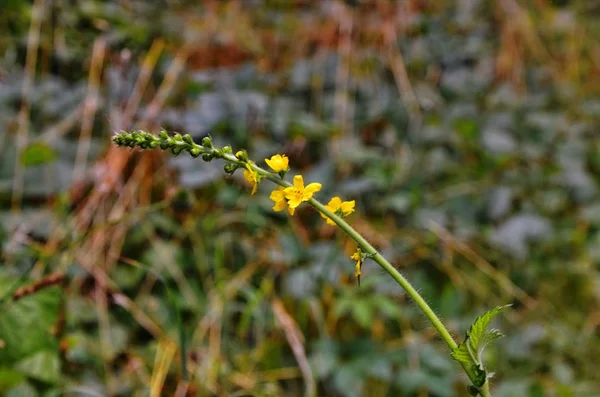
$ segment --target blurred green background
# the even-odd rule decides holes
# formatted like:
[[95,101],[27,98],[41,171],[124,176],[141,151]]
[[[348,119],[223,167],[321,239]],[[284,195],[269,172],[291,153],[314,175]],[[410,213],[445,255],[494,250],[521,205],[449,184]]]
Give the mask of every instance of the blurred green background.
[[466,396],[467,379],[421,313],[373,262],[365,262],[360,288],[354,278],[353,243],[306,205],[293,217],[273,212],[266,182],[254,197],[240,174],[226,178],[221,165],[164,153],[129,151],[109,144],[114,131],[135,129],[179,131],[200,139],[210,133],[216,144],[246,149],[257,162],[276,153],[287,153],[294,171],[325,186],[317,197],[326,203],[333,194],[358,203],[350,222],[413,282],[459,340],[476,316],[497,305],[512,303],[513,307],[494,322],[507,335],[486,351],[494,396],[600,396],[600,196],[597,188],[600,181],[600,2],[536,0],[272,1],[2,0],[0,8],[0,395],[6,396],[361,396]]

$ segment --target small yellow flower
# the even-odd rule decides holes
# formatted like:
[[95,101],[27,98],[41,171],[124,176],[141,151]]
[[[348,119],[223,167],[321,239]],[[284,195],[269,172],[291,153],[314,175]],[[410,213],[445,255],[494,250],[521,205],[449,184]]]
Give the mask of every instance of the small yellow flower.
[[358,249],[350,258],[357,261],[355,267],[356,267],[355,276],[357,277],[358,283],[360,286],[360,282],[361,268],[363,259],[362,255]]
[[248,183],[252,185],[253,187],[251,194],[253,195],[255,194],[257,190],[258,184],[261,178],[257,172],[253,170],[249,164],[246,164],[246,170],[244,170],[244,177]]
[[270,168],[274,170],[273,171],[277,172],[286,171],[289,169],[289,160],[287,156],[285,155],[275,154],[277,155],[273,155],[270,159],[265,159],[265,161]]
[[[345,217],[349,215],[354,212],[355,202],[354,200],[350,201],[346,201],[342,202],[340,198],[336,196],[332,198],[326,206],[326,208],[338,215],[342,217]],[[328,217],[322,213],[319,214],[326,219],[327,224],[332,225],[336,224]]]
[[313,194],[321,190],[322,186],[320,183],[310,183],[308,186],[304,187],[304,183],[302,175],[296,175],[293,179],[293,186],[285,188],[284,191],[285,197],[288,201],[288,206],[291,208],[295,208],[299,206],[302,201],[307,201],[312,198]]
[[270,195],[270,199],[275,202],[273,209],[275,211],[281,211],[286,208],[290,215],[294,215],[295,209],[288,206],[283,187],[279,187],[279,189],[273,190]]

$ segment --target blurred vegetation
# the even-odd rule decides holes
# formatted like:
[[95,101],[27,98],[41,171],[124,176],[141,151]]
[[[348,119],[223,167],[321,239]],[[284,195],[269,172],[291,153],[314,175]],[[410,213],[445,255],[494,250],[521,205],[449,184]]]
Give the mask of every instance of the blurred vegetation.
[[365,263],[360,288],[353,279],[352,244],[307,207],[292,217],[272,212],[266,186],[253,197],[240,175],[225,178],[220,165],[155,153],[129,152],[109,145],[114,130],[138,128],[179,131],[248,150],[256,159],[287,152],[295,171],[323,184],[322,198],[337,194],[357,201],[357,212],[349,221],[415,284],[459,339],[477,315],[496,305],[514,304],[495,324],[508,335],[487,351],[494,396],[600,396],[600,272],[600,141],[597,136],[600,119],[600,5],[595,1],[505,0],[431,1],[192,1],[7,0],[0,3],[0,293],[0,396],[102,395],[299,396],[315,391],[323,396],[466,396],[466,380],[416,308],[374,263]]

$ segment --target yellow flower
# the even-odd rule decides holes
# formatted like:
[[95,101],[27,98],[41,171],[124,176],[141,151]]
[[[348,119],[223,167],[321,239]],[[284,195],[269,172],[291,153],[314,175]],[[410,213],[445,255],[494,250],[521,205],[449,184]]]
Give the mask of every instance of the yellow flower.
[[285,197],[288,201],[288,206],[291,208],[295,208],[299,206],[302,201],[307,201],[312,198],[313,194],[321,190],[322,186],[320,183],[310,183],[308,186],[304,187],[304,183],[302,175],[296,175],[293,179],[293,186],[285,188],[284,191]]
[[251,194],[253,195],[255,194],[257,190],[258,184],[261,178],[257,172],[253,170],[249,164],[246,164],[246,170],[244,170],[244,177],[248,183],[252,185],[253,187]]
[[358,283],[360,286],[360,281],[361,269],[363,258],[359,250],[356,251],[350,258],[357,261],[355,267],[356,267],[355,276],[357,277]]
[[294,215],[295,209],[288,206],[285,196],[284,189],[283,187],[279,187],[279,189],[273,190],[270,195],[270,199],[275,202],[273,209],[275,211],[281,211],[286,208],[287,208],[290,215]]
[[[349,215],[354,212],[355,202],[354,200],[350,201],[346,201],[342,202],[340,198],[336,196],[332,198],[326,206],[326,208],[338,215],[342,217],[345,217]],[[327,224],[332,225],[336,224],[328,217],[322,213],[319,214],[326,219]]]
[[265,159],[265,161],[270,168],[274,170],[273,171],[277,172],[286,171],[289,169],[289,160],[287,156],[286,155],[282,155],[276,154],[277,155],[273,155],[270,159]]

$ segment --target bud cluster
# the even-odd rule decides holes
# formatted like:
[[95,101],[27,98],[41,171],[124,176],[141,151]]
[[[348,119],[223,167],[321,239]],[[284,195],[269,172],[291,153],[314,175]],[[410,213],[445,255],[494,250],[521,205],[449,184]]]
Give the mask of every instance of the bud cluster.
[[116,145],[133,148],[138,147],[141,149],[153,149],[159,147],[163,150],[170,150],[173,154],[177,155],[186,150],[194,158],[201,156],[206,161],[210,161],[215,158],[223,158],[225,154],[231,154],[231,149],[227,147],[220,149],[214,148],[210,137],[204,137],[200,145],[196,144],[189,134],[182,135],[178,134],[171,136],[164,130],[156,136],[150,133],[143,131],[131,131],[133,132],[122,131],[114,136],[112,140]]

